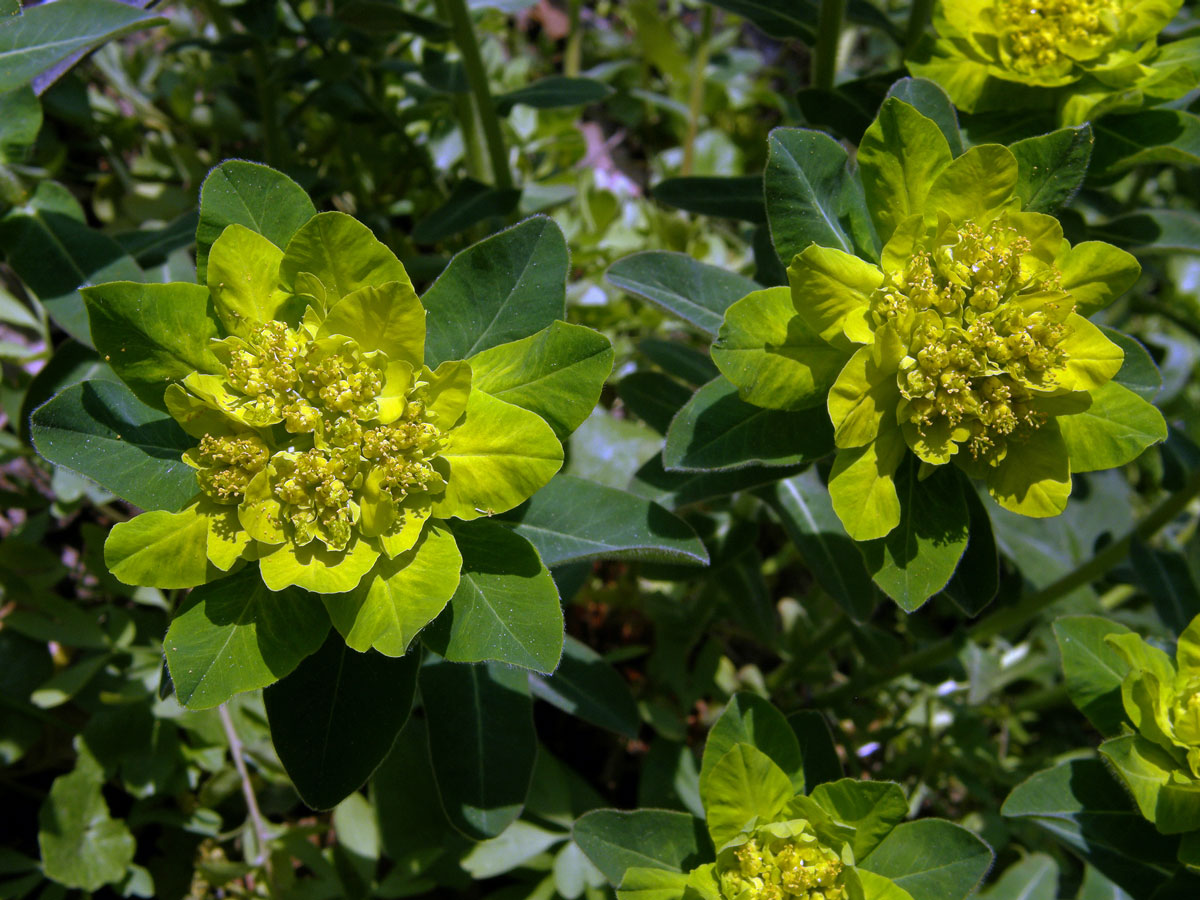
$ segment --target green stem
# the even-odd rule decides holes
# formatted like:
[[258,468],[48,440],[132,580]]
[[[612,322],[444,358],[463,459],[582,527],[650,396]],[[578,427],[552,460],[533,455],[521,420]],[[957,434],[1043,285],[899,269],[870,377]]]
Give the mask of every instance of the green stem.
[[582,0],[568,0],[569,29],[564,56],[564,74],[569,77],[578,77],[580,73],[582,64],[582,42],[583,32],[580,26],[581,18]]
[[264,161],[269,165],[277,168],[281,165],[283,150],[282,136],[280,132],[275,86],[265,44],[260,42],[255,44],[251,52],[258,92],[259,109],[264,135]]
[[492,177],[495,187],[502,189],[511,189],[514,185],[500,123],[491,94],[476,35],[465,0],[444,0],[451,22],[454,40],[460,52],[473,99],[478,120],[481,125],[492,170]]
[[904,50],[906,56],[910,54],[924,33],[931,20],[934,0],[912,0],[909,17],[905,34],[905,41]]
[[827,90],[833,89],[837,67],[839,42],[847,0],[821,0],[816,43],[813,49],[812,70],[812,82],[814,87]]
[[705,76],[710,54],[714,14],[712,4],[705,4],[703,9],[701,31],[695,57],[689,96],[688,123],[681,174],[687,176],[692,174],[694,164],[695,146],[704,96]]
[[269,845],[271,836],[269,828],[258,806],[256,794],[245,763],[245,749],[236,730],[226,703],[219,706],[219,717],[226,735],[230,754],[241,783],[244,798],[257,843],[257,854],[253,860],[246,860],[255,866],[262,866],[267,877],[268,885],[273,888],[274,880]]
[[900,658],[892,665],[876,671],[863,678],[855,678],[838,687],[813,697],[813,704],[821,706],[857,695],[883,684],[900,675],[933,667],[952,659],[967,641],[980,642],[1028,623],[1057,601],[1098,578],[1122,561],[1128,553],[1134,540],[1146,540],[1175,519],[1200,492],[1200,469],[1192,474],[1182,488],[1165,499],[1125,536],[1109,544],[1088,561],[1040,591],[1033,593],[1012,606],[995,612],[968,628]]

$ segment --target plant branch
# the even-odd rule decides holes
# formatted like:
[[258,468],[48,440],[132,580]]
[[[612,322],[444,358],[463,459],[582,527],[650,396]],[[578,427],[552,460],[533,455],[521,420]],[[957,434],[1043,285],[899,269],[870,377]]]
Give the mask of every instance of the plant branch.
[[581,16],[582,0],[568,0],[568,9],[569,21],[568,34],[563,63],[564,75],[571,77],[579,76],[582,65],[582,42],[583,32],[581,26]]
[[854,678],[831,690],[815,696],[812,704],[823,705],[852,697],[879,686],[900,675],[932,667],[952,659],[968,640],[979,642],[1027,624],[1059,600],[1103,575],[1126,557],[1134,541],[1149,538],[1175,519],[1200,492],[1200,470],[1193,473],[1180,489],[1166,498],[1124,537],[1109,544],[1088,561],[1041,590],[1029,595],[1012,606],[994,612],[974,625],[901,658],[893,664],[861,678]]
[[847,0],[821,0],[816,43],[813,49],[812,70],[812,82],[814,87],[827,90],[833,90],[837,68],[839,44]]
[[931,20],[934,0],[912,0],[904,41],[904,51],[906,56],[911,53],[924,33]]
[[219,706],[219,714],[228,743],[231,756],[240,779],[248,812],[258,843],[257,856],[252,864],[263,866],[269,883],[273,882],[269,849],[270,832],[260,810],[244,759],[245,752],[244,747],[236,731],[228,707],[228,703]]
[[450,19],[454,40],[460,52],[474,102],[475,112],[482,129],[491,165],[493,185],[500,189],[511,189],[514,185],[500,123],[490,90],[476,35],[465,0],[443,0]]

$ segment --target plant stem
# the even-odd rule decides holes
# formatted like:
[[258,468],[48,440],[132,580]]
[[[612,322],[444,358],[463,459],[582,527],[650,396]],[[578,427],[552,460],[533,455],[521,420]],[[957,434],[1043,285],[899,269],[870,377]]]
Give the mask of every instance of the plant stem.
[[684,145],[684,154],[681,171],[682,176],[692,175],[694,165],[695,145],[703,102],[705,82],[704,78],[710,55],[710,47],[713,28],[714,11],[711,4],[705,4],[702,13],[701,31],[696,51],[689,97],[689,105],[687,133]]
[[912,0],[909,17],[905,34],[905,41],[904,50],[906,56],[911,53],[922,36],[931,20],[934,0]]
[[259,112],[264,136],[264,160],[268,165],[278,168],[281,164],[283,150],[276,99],[276,91],[265,44],[259,42],[254,45],[251,54],[257,84]]
[[568,0],[569,29],[563,63],[565,75],[569,77],[578,77],[581,71],[582,59],[582,42],[583,32],[580,26],[581,18],[582,0]]
[[813,49],[812,68],[812,82],[814,87],[827,90],[833,89],[838,59],[838,48],[847,0],[821,0],[816,43]]
[[258,806],[256,796],[244,760],[244,746],[236,732],[227,704],[220,704],[219,714],[229,746],[230,753],[242,784],[242,788],[249,815],[258,843],[257,857],[252,864],[263,866],[269,883],[273,883],[270,854],[268,850],[270,832]]
[[449,14],[454,40],[460,52],[474,102],[475,112],[482,129],[491,165],[493,185],[501,189],[511,189],[514,185],[500,123],[490,91],[476,35],[465,0],[444,0],[445,7]]
[[823,705],[860,694],[887,682],[900,675],[936,666],[953,658],[967,640],[981,642],[998,634],[1027,624],[1060,599],[1098,578],[1125,558],[1134,540],[1145,540],[1173,521],[1200,492],[1200,470],[1192,474],[1182,488],[1165,499],[1125,536],[1109,544],[1087,562],[1041,590],[1032,594],[1010,607],[996,611],[968,628],[900,658],[893,664],[861,678],[856,678],[813,698],[813,705]]

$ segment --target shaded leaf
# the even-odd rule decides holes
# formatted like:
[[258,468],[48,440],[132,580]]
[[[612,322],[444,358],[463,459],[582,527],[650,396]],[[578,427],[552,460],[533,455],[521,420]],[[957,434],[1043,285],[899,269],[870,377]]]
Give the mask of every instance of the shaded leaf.
[[725,311],[732,303],[760,287],[756,282],[720,268],[699,262],[684,254],[661,251],[646,251],[625,257],[612,264],[606,272],[605,279],[617,287],[650,301],[671,314],[689,323],[710,336],[717,336]]

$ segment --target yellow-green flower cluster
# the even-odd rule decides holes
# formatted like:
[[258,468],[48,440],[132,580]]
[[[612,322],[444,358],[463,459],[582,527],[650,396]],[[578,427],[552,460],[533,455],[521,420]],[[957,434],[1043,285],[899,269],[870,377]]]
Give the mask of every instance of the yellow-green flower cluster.
[[723,897],[730,900],[844,900],[847,896],[845,884],[845,866],[839,854],[822,844],[810,828],[805,827],[790,837],[778,837],[768,834],[762,835],[762,842],[753,838],[737,849],[728,863],[718,863],[717,877]]
[[913,74],[939,82],[959,108],[969,112],[1010,109],[1016,105],[1057,106],[1062,124],[1075,125],[1114,109],[1131,109],[1181,96],[1196,85],[1200,73],[1193,59],[1196,43],[1190,39],[1159,47],[1157,37],[1179,10],[1183,0],[944,0],[935,7],[934,23],[938,38],[920,43],[908,62]]

